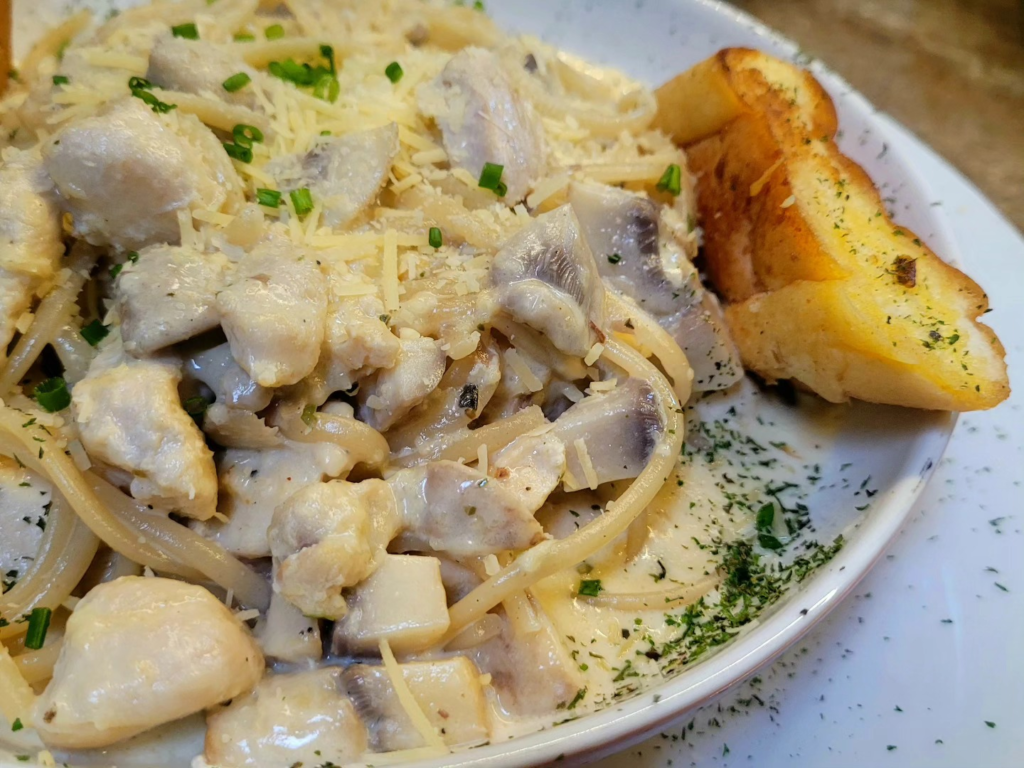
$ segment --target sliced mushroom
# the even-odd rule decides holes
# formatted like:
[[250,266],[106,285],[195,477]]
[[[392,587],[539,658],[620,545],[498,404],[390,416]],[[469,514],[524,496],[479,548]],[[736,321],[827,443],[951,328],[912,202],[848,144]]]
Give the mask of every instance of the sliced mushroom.
[[477,470],[452,461],[436,461],[420,466],[398,471],[388,479],[397,500],[405,531],[395,544],[406,551],[436,551],[459,555],[481,555],[507,550],[522,550],[541,540],[541,528],[532,516],[535,510],[525,505],[522,499]]
[[440,439],[466,427],[479,416],[496,390],[501,371],[497,346],[488,337],[482,340],[474,353],[452,363],[441,379],[438,386],[419,406],[388,432],[387,438],[393,453],[417,447],[428,441]]
[[538,435],[525,435],[518,438],[493,456],[490,466],[490,473],[496,481],[522,501],[526,507],[536,510],[542,506],[561,480],[566,467],[566,445],[551,431]]
[[121,321],[121,330],[125,351],[137,357],[144,357],[163,348],[186,340],[218,326],[220,321],[216,300],[217,293],[223,286],[231,265],[226,257],[219,253],[201,253],[190,247],[159,244],[142,249],[135,263],[127,261],[115,282],[115,298]]
[[607,393],[590,395],[564,412],[555,422],[553,433],[566,444],[567,484],[571,490],[586,487],[594,480],[596,485],[616,480],[636,477],[649,462],[665,427],[664,420],[652,388],[646,383],[633,378]]
[[529,103],[516,94],[497,55],[481,48],[469,47],[454,55],[436,79],[418,89],[417,96],[421,113],[434,118],[441,130],[444,145],[452,165],[464,169],[475,178],[479,177],[486,162],[503,166],[501,180],[508,187],[503,200],[511,205],[523,199],[533,181],[541,175],[545,161],[542,125]]
[[327,668],[287,674],[269,674],[251,693],[208,715],[204,755],[205,763],[223,768],[282,768],[286,766],[341,766],[360,761],[368,746],[367,732],[344,688],[341,669]]
[[146,78],[161,88],[196,94],[206,93],[227,102],[251,108],[259,108],[259,103],[250,86],[231,92],[224,88],[223,83],[233,75],[241,73],[258,82],[267,77],[239,59],[233,58],[223,47],[200,41],[194,41],[165,34],[157,37],[151,50]]
[[[491,735],[487,703],[480,681],[480,674],[472,662],[463,655],[440,660],[399,664],[401,674],[413,697],[434,730],[439,732],[448,746],[468,745],[486,741]],[[383,667],[358,664],[348,668],[344,674],[345,685],[358,711],[369,727],[371,745],[375,751],[385,752],[425,746],[423,740],[400,701],[388,674]]]
[[399,340],[391,331],[386,322],[387,318],[383,302],[375,296],[339,297],[329,294],[326,332],[317,375],[324,381],[323,396],[328,396],[334,392],[349,389],[362,378],[381,368],[391,368],[396,364],[401,347]]
[[396,654],[430,647],[439,640],[449,628],[449,617],[445,591],[441,577],[439,560],[433,557],[387,554],[370,576],[347,592],[349,612],[334,625],[333,652],[337,655],[358,655],[376,653],[382,640],[386,640]]
[[494,257],[491,274],[499,305],[515,319],[541,332],[563,353],[583,357],[597,340],[593,328],[602,326],[603,317],[603,286],[591,251],[580,232],[579,222],[571,207],[567,205],[539,216],[513,236]]
[[400,349],[394,365],[379,372],[375,378],[359,389],[359,418],[379,431],[384,431],[394,425],[415,406],[423,402],[441,381],[447,356],[435,340],[427,337],[400,340]]
[[266,165],[266,170],[274,176],[281,190],[288,192],[302,188],[309,189],[314,202],[322,205],[322,222],[331,228],[344,228],[375,201],[388,176],[392,162],[399,149],[397,124],[391,123],[386,126],[336,137],[321,137],[310,151],[303,155],[290,155],[276,158]]
[[292,495],[275,510],[267,535],[274,560],[274,588],[306,615],[337,620],[347,614],[347,604],[341,594],[343,588],[357,584],[375,572],[385,555],[385,548],[398,529],[399,523],[391,490],[382,480],[367,480],[357,484],[337,480],[329,483],[313,484]]

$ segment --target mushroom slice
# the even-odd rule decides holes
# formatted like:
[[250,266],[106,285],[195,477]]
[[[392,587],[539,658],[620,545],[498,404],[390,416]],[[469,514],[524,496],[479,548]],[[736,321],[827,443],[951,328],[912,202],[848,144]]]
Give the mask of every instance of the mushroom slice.
[[367,732],[343,686],[341,669],[325,668],[294,673],[268,675],[251,693],[208,715],[204,755],[206,764],[230,768],[281,768],[285,766],[335,766],[358,762],[368,748]]
[[539,435],[524,435],[516,439],[494,456],[491,463],[490,474],[505,488],[523,501],[524,505],[535,510],[540,509],[561,479],[566,467],[566,448],[564,443],[550,431]]
[[[486,699],[480,680],[480,674],[472,662],[463,655],[439,660],[398,664],[403,678],[417,704],[433,727],[449,746],[468,745],[489,739],[490,727]],[[423,747],[423,740],[401,703],[388,674],[383,667],[358,664],[348,668],[343,675],[346,687],[358,711],[369,726],[370,742],[375,751],[385,752]]]
[[334,625],[333,652],[337,655],[358,655],[377,652],[381,640],[387,640],[396,654],[430,647],[444,635],[450,625],[445,591],[441,577],[439,560],[435,557],[386,554],[373,574],[346,593],[350,611]]
[[374,202],[387,177],[399,147],[397,124],[391,123],[381,127],[337,137],[321,137],[310,151],[303,155],[290,155],[277,158],[268,163],[265,170],[274,176],[281,190],[288,192],[303,188],[309,189],[314,202],[322,205],[322,223],[333,228],[344,228]]
[[175,112],[157,115],[138,99],[128,97],[107,104],[96,115],[71,121],[43,144],[44,164],[59,193],[64,208],[73,216],[74,234],[95,245],[109,245],[125,251],[160,242],[179,244],[181,235],[178,213],[197,209],[233,212],[244,204],[242,183],[217,137],[194,116]]
[[482,340],[474,353],[452,363],[441,379],[438,386],[414,411],[388,432],[387,438],[393,453],[417,447],[428,441],[445,437],[467,426],[478,417],[496,390],[501,374],[500,360],[497,347],[489,337]]
[[315,260],[292,253],[290,242],[276,238],[260,245],[240,261],[228,286],[218,294],[217,305],[234,359],[259,384],[265,387],[278,387],[296,383],[313,371],[318,361],[325,333],[327,309],[327,283]]
[[636,477],[649,462],[665,427],[664,419],[652,388],[644,381],[630,379],[606,394],[590,395],[564,412],[554,423],[553,433],[566,444],[567,485],[571,490],[612,481]]
[[452,165],[464,169],[475,178],[479,177],[486,162],[503,166],[501,179],[507,188],[503,199],[511,205],[523,199],[533,181],[541,175],[545,161],[542,126],[529,103],[516,94],[497,55],[481,48],[469,47],[454,55],[436,79],[418,89],[417,96],[421,113],[434,118],[441,130],[443,142]]
[[220,320],[215,296],[223,285],[230,266],[228,259],[220,253],[204,254],[190,247],[159,244],[142,249],[135,263],[127,261],[116,280],[115,295],[121,321],[121,330],[125,351],[136,357],[145,357],[161,349],[217,327]]
[[397,545],[406,551],[438,551],[458,555],[482,555],[507,550],[523,550],[542,539],[541,527],[532,516],[536,510],[527,506],[510,491],[477,470],[452,461],[436,461],[420,466],[398,471],[387,480],[395,493],[404,531]]
[[580,232],[579,222],[571,207],[566,205],[539,216],[510,238],[494,258],[491,273],[499,305],[517,321],[524,323],[546,335],[552,344],[561,351],[579,357],[585,356],[596,340],[592,327],[601,327],[603,319],[603,286],[591,251]]
[[379,431],[384,431],[394,425],[414,407],[424,401],[436,388],[442,379],[447,356],[434,339],[427,337],[401,339],[399,352],[395,363],[392,367],[379,371],[374,379],[359,389],[359,418]]
[[67,622],[63,645],[51,680],[35,705],[33,724],[47,746],[73,749],[102,747],[217,704],[250,690],[264,673],[264,656],[244,625],[215,597],[202,587],[164,578],[127,576],[96,586],[80,601]]
[[233,58],[223,47],[200,41],[194,41],[166,34],[158,36],[151,50],[146,78],[161,88],[196,94],[206,93],[226,102],[240,105],[252,109],[260,107],[251,87],[229,92],[222,84],[233,75],[241,73],[258,82],[266,77],[240,59]]
[[337,480],[329,483],[310,485],[290,497],[275,510],[267,535],[274,560],[274,588],[306,615],[336,620],[347,614],[347,604],[341,594],[342,588],[358,584],[375,571],[384,556],[385,548],[398,529],[394,498],[387,484],[379,480],[367,480],[357,484]]

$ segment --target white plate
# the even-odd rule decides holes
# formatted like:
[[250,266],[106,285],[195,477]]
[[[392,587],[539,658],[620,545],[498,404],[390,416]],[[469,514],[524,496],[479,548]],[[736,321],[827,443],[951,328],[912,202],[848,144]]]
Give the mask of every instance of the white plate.
[[[848,424],[820,458],[826,476],[849,462],[879,490],[865,516],[855,512],[849,493],[822,488],[811,508],[822,542],[852,525],[845,548],[761,623],[714,656],[633,699],[553,729],[421,765],[439,766],[518,766],[540,764],[564,757],[579,760],[591,759],[623,748],[757,671],[805,633],[856,585],[894,536],[946,446],[955,419],[948,415],[860,405],[852,407]],[[490,8],[502,27],[534,33],[555,44],[596,61],[613,65],[654,85],[661,82],[725,46],[745,45],[790,58],[796,49],[723,4],[687,0],[665,3],[626,2],[585,3],[522,0]],[[887,146],[885,131],[873,116],[874,109],[839,78],[814,65],[814,71],[835,100],[842,130],[841,147],[866,169],[882,190],[898,221],[919,233],[941,257],[957,262],[957,254],[940,209],[932,208],[912,173]],[[54,20],[54,11],[65,7],[63,0],[45,0],[28,5],[26,0],[16,0],[18,43],[24,46],[35,19]],[[86,5],[109,8],[110,0],[91,0]]]

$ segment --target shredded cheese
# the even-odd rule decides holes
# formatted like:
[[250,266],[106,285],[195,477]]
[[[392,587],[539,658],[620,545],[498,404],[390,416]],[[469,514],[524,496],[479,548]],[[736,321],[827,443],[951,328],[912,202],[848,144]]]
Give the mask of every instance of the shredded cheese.
[[771,165],[756,181],[751,184],[749,191],[751,197],[757,196],[770,179],[773,174],[784,162],[784,158],[779,158],[776,162]]
[[543,390],[543,384],[540,379],[536,376],[514,348],[509,348],[505,353],[506,360],[510,366],[530,392],[537,392]]
[[478,464],[478,469],[481,473],[486,474],[488,473],[488,448],[486,444],[481,444],[478,448],[477,452]]
[[386,639],[381,639],[379,645],[384,668],[390,680],[402,707],[425,742],[426,746],[442,750],[447,753],[447,746],[431,724],[416,700],[408,686],[403,673]]
[[588,366],[592,366],[601,356],[604,350],[604,345],[598,341],[591,348],[584,359],[584,363]]
[[527,206],[531,209],[535,209],[552,197],[567,188],[571,178],[566,174],[561,174],[556,176],[546,178],[539,182],[535,188],[526,199]]
[[588,486],[591,490],[595,490],[598,486],[598,477],[594,468],[588,452],[584,438],[579,438],[574,441],[574,446],[586,479]]
[[384,235],[384,245],[382,263],[382,284],[385,309],[389,312],[397,311],[400,307],[399,296],[398,269],[398,242],[396,230],[387,229]]

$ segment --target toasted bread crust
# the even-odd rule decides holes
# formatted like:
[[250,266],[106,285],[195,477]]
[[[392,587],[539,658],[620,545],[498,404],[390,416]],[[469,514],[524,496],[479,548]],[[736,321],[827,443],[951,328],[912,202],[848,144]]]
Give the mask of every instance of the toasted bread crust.
[[[835,144],[837,120],[832,100],[810,73],[759,52],[728,48],[692,70],[681,87],[671,83],[659,89],[659,97],[660,123],[674,134],[695,140],[687,148],[691,168],[698,178],[698,207],[704,230],[706,268],[726,304],[726,316],[746,366],[769,380],[794,379],[834,403],[853,398],[927,409],[970,410],[993,407],[1009,395],[1003,348],[991,330],[975,320],[988,309],[987,297],[972,280],[937,257],[912,231],[891,222],[877,189],[861,167],[841,153]],[[677,132],[672,127],[686,121],[678,97],[699,98],[701,76],[718,93],[727,82],[739,103],[713,131],[708,119]],[[712,99],[723,105],[730,102],[719,94]]]

